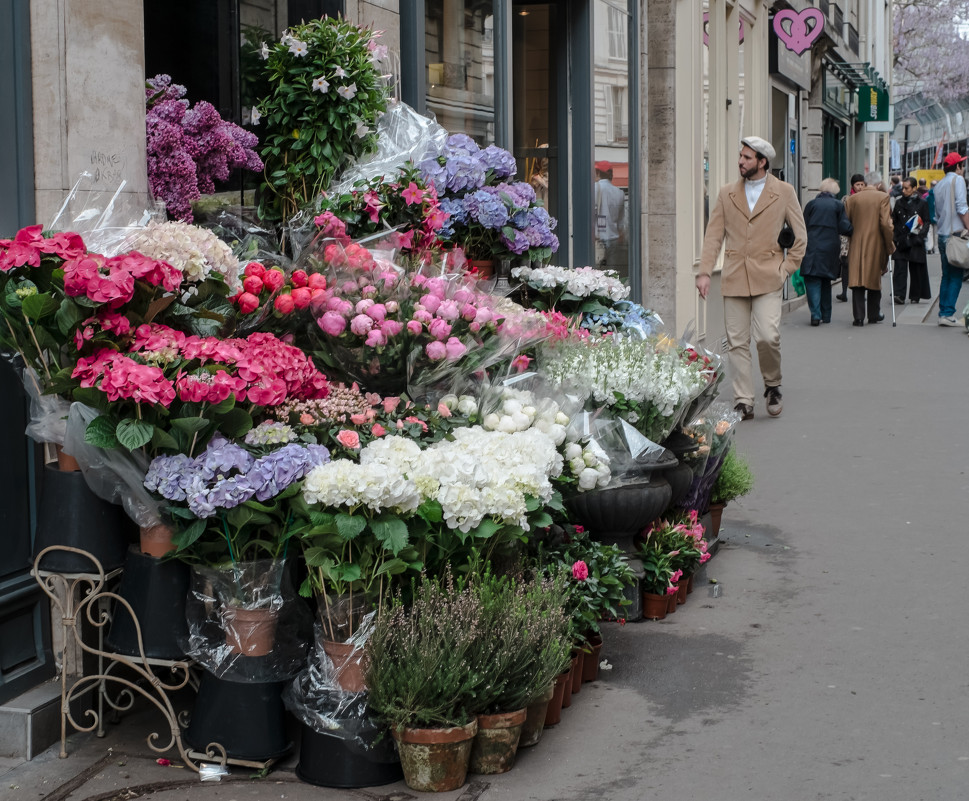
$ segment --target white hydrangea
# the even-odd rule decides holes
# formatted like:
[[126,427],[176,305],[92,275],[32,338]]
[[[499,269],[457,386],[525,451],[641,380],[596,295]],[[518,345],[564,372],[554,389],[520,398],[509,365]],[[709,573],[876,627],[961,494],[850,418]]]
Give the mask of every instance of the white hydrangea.
[[413,440],[404,436],[386,436],[373,441],[362,450],[360,456],[360,464],[365,465],[377,463],[395,467],[401,473],[408,476],[413,473],[422,456],[421,447]]
[[183,273],[183,283],[201,283],[214,271],[222,275],[232,295],[240,290],[239,262],[227,244],[210,231],[201,227],[178,221],[160,223],[152,222],[125,241],[124,249],[137,251],[150,258],[164,260]]
[[630,293],[630,287],[624,284],[615,270],[600,270],[592,267],[570,268],[549,265],[538,268],[523,266],[514,268],[512,272],[513,276],[539,289],[556,289],[562,287],[570,294],[580,298],[584,298],[596,295],[615,301],[626,299]]
[[421,496],[414,482],[408,479],[394,466],[373,461],[365,466],[347,459],[336,459],[313,469],[306,476],[303,486],[303,496],[308,504],[316,504],[330,508],[346,507],[352,509],[362,505],[376,513],[387,511],[403,514],[415,511],[421,503]]

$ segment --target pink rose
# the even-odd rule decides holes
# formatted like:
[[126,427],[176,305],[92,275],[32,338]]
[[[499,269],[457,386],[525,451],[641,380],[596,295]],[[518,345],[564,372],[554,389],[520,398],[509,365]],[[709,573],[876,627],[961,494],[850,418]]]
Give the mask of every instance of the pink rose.
[[445,358],[447,354],[446,346],[441,341],[434,341],[427,344],[425,347],[426,354],[431,361],[439,361]]
[[301,424],[306,425],[311,425],[317,421],[311,414],[305,412],[301,414],[299,419]]
[[371,434],[376,437],[380,437],[385,436],[387,432],[385,428],[381,425],[379,423],[375,423],[371,429]]
[[437,405],[437,410],[440,415],[445,418],[449,418],[453,415],[450,409],[445,403],[442,402]]
[[573,578],[579,581],[583,581],[587,579],[589,575],[587,564],[581,560],[577,560],[572,567],[572,572]]
[[383,398],[382,403],[385,413],[391,413],[396,409],[400,403],[401,399],[399,396],[392,396]]
[[339,444],[349,449],[359,449],[360,445],[360,441],[359,434],[355,431],[347,429],[343,429],[337,434],[336,438]]
[[318,326],[329,336],[338,336],[342,334],[346,327],[346,321],[344,317],[337,313],[332,311],[326,311],[323,315],[317,322]]

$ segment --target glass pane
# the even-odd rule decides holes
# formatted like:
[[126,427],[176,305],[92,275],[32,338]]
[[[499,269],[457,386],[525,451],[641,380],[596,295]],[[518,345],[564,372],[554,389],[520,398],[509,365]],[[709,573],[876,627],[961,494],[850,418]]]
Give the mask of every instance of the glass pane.
[[596,266],[616,270],[621,277],[628,278],[628,230],[629,208],[628,195],[629,175],[628,135],[629,115],[628,60],[629,0],[596,0],[594,8],[594,80],[595,114],[594,128],[595,162],[590,171],[595,183],[593,218],[590,222],[596,241]]
[[425,43],[427,74],[427,108],[435,114],[439,123],[451,132],[468,134],[482,146],[495,143],[494,58],[494,0],[426,0]]
[[556,8],[550,3],[515,4],[513,11],[513,42],[512,46],[513,78],[513,151],[518,164],[518,178],[530,183],[553,217],[558,217],[559,202],[556,195],[557,156],[558,152],[554,121],[556,114],[556,73],[551,52],[556,20]]

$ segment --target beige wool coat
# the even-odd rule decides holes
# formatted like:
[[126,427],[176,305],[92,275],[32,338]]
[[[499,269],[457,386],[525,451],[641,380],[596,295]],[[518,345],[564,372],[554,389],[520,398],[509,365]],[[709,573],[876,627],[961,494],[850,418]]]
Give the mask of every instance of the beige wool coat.
[[853,227],[848,254],[849,270],[848,287],[881,291],[883,271],[888,268],[888,258],[895,251],[889,195],[873,186],[868,186],[845,199],[845,212]]
[[[792,186],[768,173],[764,189],[753,211],[749,210],[743,179],[721,188],[704,236],[699,271],[701,275],[711,275],[722,244],[725,249],[721,279],[722,296],[753,297],[781,289],[786,277],[798,269],[806,249],[807,235],[801,208]],[[795,245],[785,253],[776,240],[786,220],[795,234]]]

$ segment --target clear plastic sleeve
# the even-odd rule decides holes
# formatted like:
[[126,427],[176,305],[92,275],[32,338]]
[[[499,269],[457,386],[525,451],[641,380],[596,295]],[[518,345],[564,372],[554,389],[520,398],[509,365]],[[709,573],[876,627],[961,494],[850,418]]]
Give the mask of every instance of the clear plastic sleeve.
[[222,568],[192,565],[192,586],[185,606],[189,633],[182,645],[186,654],[218,678],[234,681],[266,682],[286,680],[297,674],[304,664],[309,615],[304,604],[293,591],[285,559],[236,563]]
[[96,447],[86,442],[85,433],[89,424],[100,415],[98,411],[75,401],[70,407],[63,442],[64,450],[76,459],[83,472],[86,482],[95,495],[109,502],[122,505],[130,518],[140,527],[150,527],[161,523],[160,502],[152,497],[144,487],[144,480],[148,466],[148,459],[142,452],[118,449],[108,450]]
[[70,403],[60,396],[42,394],[38,377],[30,367],[24,369],[23,378],[24,384],[30,403],[30,420],[24,432],[37,443],[52,443],[63,446],[65,439]]
[[700,474],[695,473],[690,487],[678,505],[685,509],[695,509],[700,513],[705,513],[709,506],[710,495],[737,426],[742,416],[722,401],[717,401],[709,407],[702,417],[695,420],[694,424],[703,426],[709,433],[709,454]]

